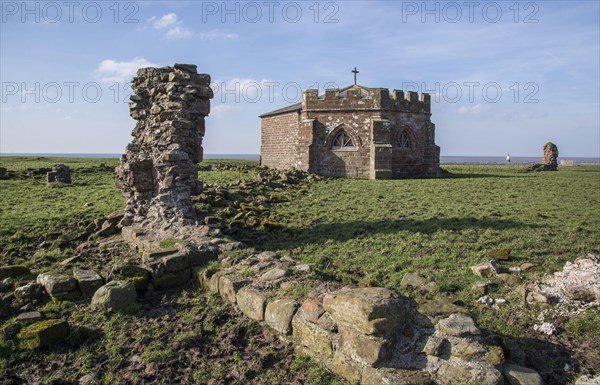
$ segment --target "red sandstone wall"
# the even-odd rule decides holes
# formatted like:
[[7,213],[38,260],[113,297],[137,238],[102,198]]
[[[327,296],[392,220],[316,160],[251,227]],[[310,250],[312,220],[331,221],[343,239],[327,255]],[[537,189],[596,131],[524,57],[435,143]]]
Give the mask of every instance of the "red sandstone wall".
[[298,130],[299,114],[295,112],[262,118],[261,127],[261,164],[272,168],[285,169],[294,168],[294,160],[298,138]]

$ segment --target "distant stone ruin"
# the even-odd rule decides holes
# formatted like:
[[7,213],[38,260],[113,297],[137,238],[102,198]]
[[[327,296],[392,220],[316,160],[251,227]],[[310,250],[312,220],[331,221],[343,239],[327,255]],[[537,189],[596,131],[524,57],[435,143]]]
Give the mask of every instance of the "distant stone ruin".
[[206,74],[198,74],[195,65],[175,63],[174,67],[152,68],[141,68],[132,82],[133,94],[130,99],[130,114],[137,122],[132,134],[134,139],[127,147],[117,171],[118,187],[123,190],[126,197],[126,212],[121,224],[125,226],[136,225],[149,229],[163,229],[177,225],[193,224],[195,219],[195,210],[192,204],[191,195],[200,193],[202,186],[197,177],[198,170],[197,165],[203,158],[202,140],[205,132],[204,118],[210,113],[210,103],[213,93],[210,87],[210,76]]
[[548,142],[543,146],[544,156],[542,162],[542,164],[546,166],[548,170],[553,170],[551,171],[557,170],[558,164],[558,156],[559,154],[557,146],[553,142]]
[[532,164],[527,167],[526,171],[558,171],[558,156],[559,154],[557,146],[551,142],[547,142],[543,147],[544,157],[543,155],[542,163],[538,164]]
[[46,179],[47,183],[53,183],[58,182],[62,183],[71,184],[72,182],[70,171],[69,167],[63,164],[56,164],[52,166],[52,170],[46,174]]

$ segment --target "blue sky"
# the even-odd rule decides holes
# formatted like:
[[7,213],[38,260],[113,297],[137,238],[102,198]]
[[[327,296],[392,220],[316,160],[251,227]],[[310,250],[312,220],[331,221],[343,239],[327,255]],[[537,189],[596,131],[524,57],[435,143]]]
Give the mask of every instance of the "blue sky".
[[259,153],[260,143],[260,114],[297,102],[303,89],[335,86],[344,87],[353,83],[351,68],[359,67],[358,83],[370,87],[423,91],[433,94],[432,120],[436,125],[436,140],[444,155],[502,156],[509,152],[514,156],[539,156],[546,141],[556,142],[562,156],[600,156],[600,3],[596,1],[478,2],[344,1],[270,2],[152,1],[40,2],[2,1],[0,69],[2,89],[0,152],[89,153],[123,153],[134,124],[127,109],[128,84],[138,67],[179,63],[196,63],[199,72],[211,74],[215,93],[204,142],[205,153]]

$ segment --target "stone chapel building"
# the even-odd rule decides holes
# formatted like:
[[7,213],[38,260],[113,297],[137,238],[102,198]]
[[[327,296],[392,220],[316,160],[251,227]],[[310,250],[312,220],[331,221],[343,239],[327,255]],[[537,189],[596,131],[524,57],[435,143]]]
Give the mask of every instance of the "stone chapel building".
[[311,89],[304,92],[302,102],[261,115],[261,165],[279,169],[298,169],[326,176],[371,179],[438,177],[440,148],[435,144],[435,125],[430,121],[431,111],[430,94],[422,93],[419,100],[417,92],[408,92],[406,96],[403,91],[395,90],[391,93],[386,88],[370,88],[355,84],[342,89],[327,89],[324,95],[318,95],[318,90]]

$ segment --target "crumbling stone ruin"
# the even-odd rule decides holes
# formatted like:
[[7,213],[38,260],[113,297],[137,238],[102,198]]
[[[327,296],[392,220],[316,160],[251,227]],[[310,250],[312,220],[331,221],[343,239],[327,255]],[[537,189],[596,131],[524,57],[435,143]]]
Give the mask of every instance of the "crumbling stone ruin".
[[547,142],[543,147],[544,156],[543,154],[542,164],[533,164],[527,167],[527,171],[558,171],[558,156],[559,154],[557,146],[551,142]]
[[132,82],[133,94],[130,99],[130,114],[137,122],[132,134],[134,139],[128,146],[117,169],[118,179],[118,187],[124,191],[126,198],[126,210],[122,225],[139,225],[145,228],[167,228],[177,224],[181,225],[195,222],[195,212],[190,196],[199,193],[203,187],[197,178],[197,165],[203,158],[202,141],[205,132],[204,119],[210,112],[210,100],[213,96],[212,90],[209,86],[210,76],[206,74],[198,74],[194,65],[176,63],[173,67],[139,69]]
[[557,146],[553,142],[548,142],[543,146],[544,156],[542,162],[542,164],[546,166],[548,170],[557,170],[558,164],[558,156],[559,154]]
[[431,102],[429,94],[423,93],[419,96],[416,92],[390,91],[385,88],[370,88],[355,84],[340,90],[330,89],[325,91],[325,95],[319,96],[317,90],[305,90],[302,102],[261,115],[262,124],[261,165],[282,169],[298,169],[325,176],[352,178],[381,179],[416,177],[435,177],[439,175],[439,159],[440,149],[435,143],[435,126],[431,121]]
[[62,183],[71,184],[72,181],[69,167],[63,164],[56,164],[52,166],[51,171],[46,173],[46,179],[47,183],[51,183],[58,182]]
[[[92,304],[95,309],[108,310],[126,307],[135,301],[134,293],[178,287],[193,279],[204,288],[217,293],[226,301],[237,306],[243,314],[270,327],[302,353],[312,356],[339,375],[351,381],[363,384],[385,384],[502,385],[505,378],[529,376],[533,383],[540,383],[541,378],[535,371],[513,364],[506,364],[503,351],[496,341],[479,329],[472,318],[462,313],[458,306],[433,307],[435,314],[424,315],[414,301],[385,288],[342,287],[336,283],[313,282],[316,289],[306,298],[289,298],[284,288],[307,283],[301,279],[312,268],[287,256],[266,252],[239,259],[222,256],[221,251],[244,246],[213,237],[219,233],[197,222],[190,195],[201,192],[201,184],[197,179],[198,163],[202,158],[202,138],[204,134],[204,117],[208,115],[211,93],[208,75],[197,75],[195,65],[177,65],[173,67],[140,69],[133,82],[131,115],[137,122],[131,142],[118,169],[118,183],[125,193],[128,203],[121,223],[123,238],[138,250],[137,260],[120,262],[112,266],[105,279],[108,283],[93,292]],[[369,144],[375,157],[369,172],[375,177],[392,177],[396,175],[390,168],[395,155],[386,139],[392,139],[389,122],[369,121],[377,128],[378,141]],[[431,164],[411,169],[426,172],[436,171],[439,148],[434,143],[425,100],[420,102],[424,134],[428,139]],[[74,285],[70,277],[43,276],[39,283],[52,295],[70,296]],[[78,272],[79,277],[95,288],[102,283],[94,273]],[[410,147],[413,134],[404,130],[403,144]],[[206,267],[206,261],[220,258],[220,267]],[[347,97],[357,99],[360,94],[354,89]],[[347,122],[347,126],[337,129],[342,133],[354,126]],[[264,173],[257,178],[268,183],[268,174]],[[318,104],[316,95],[304,95]],[[417,103],[414,94],[406,104]]]

